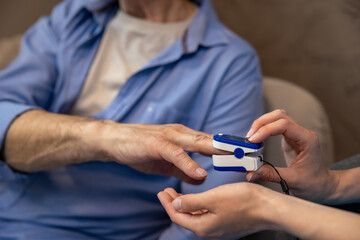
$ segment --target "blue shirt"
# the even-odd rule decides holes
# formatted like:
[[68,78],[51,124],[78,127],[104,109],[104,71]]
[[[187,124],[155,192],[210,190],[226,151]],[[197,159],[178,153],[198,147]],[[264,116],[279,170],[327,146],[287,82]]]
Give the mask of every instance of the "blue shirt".
[[[24,174],[12,170],[4,161],[0,161],[0,239],[180,239],[198,239],[194,234],[172,223],[156,197],[157,193],[167,187],[172,187],[183,193],[201,192],[222,184],[244,180],[244,173],[213,171],[211,158],[191,153],[192,158],[201,164],[209,173],[207,180],[200,186],[189,185],[171,177],[144,174],[120,164],[95,161],[82,164],[71,165],[52,171]],[[243,135],[247,132],[253,120],[262,113],[262,99],[261,78],[257,56],[252,48],[243,40],[233,34],[218,21],[208,0],[199,0],[200,9],[184,35],[129,78],[113,101],[107,108],[92,117],[100,119],[110,119],[124,123],[141,123],[156,124],[181,123],[194,129],[214,134],[218,132]],[[27,110],[39,108],[50,112],[66,114],[79,95],[107,24],[118,8],[115,0],[69,0],[58,5],[49,17],[41,18],[26,34],[23,39],[20,54],[13,63],[0,73],[0,145],[3,144],[7,129],[15,118]]]

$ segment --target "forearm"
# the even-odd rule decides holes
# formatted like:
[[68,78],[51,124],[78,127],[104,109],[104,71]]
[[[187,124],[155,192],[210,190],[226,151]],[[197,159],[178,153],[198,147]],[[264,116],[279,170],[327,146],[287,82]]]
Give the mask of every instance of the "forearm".
[[96,124],[93,119],[49,113],[44,111],[37,110],[33,110],[24,113],[15,120],[11,125],[7,133],[3,150],[3,154],[6,162],[15,169],[25,172],[32,172],[53,169],[70,164],[86,162],[92,160],[96,157],[96,151],[91,140],[91,134],[97,134],[91,132]]
[[270,228],[284,231],[304,239],[312,239],[316,240],[329,239],[360,239],[360,216],[352,213],[343,211],[317,204],[293,197],[277,194],[269,200],[270,204],[266,207],[269,212],[266,218],[270,224]]

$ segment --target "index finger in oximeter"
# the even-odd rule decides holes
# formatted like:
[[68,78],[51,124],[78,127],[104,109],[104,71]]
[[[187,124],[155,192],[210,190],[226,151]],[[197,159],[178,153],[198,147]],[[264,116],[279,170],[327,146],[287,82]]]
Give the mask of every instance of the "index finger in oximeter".
[[213,137],[213,146],[218,149],[235,153],[231,155],[212,155],[213,161],[214,169],[220,171],[255,171],[262,165],[262,161],[263,143],[253,143],[249,142],[246,138],[240,137],[224,134],[218,134]]

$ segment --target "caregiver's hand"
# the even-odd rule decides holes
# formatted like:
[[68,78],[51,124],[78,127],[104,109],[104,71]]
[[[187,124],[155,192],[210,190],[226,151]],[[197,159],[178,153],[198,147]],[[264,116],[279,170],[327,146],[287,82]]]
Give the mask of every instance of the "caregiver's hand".
[[244,183],[227,184],[202,193],[196,194],[179,195],[173,188],[168,188],[158,194],[158,197],[166,210],[172,221],[192,231],[196,234],[201,237],[213,239],[232,239],[252,233],[270,227],[265,215],[270,214],[267,208],[268,204],[266,199],[275,197],[278,193],[255,184],[242,182]]
[[[313,132],[306,129],[297,124],[284,110],[276,110],[260,117],[254,122],[247,136],[251,142],[257,143],[263,141],[272,136],[279,135],[283,135],[282,146],[286,161],[291,164],[286,168],[277,168],[280,174],[286,181],[292,193],[297,196],[314,201],[326,203],[332,203],[337,197],[335,191],[339,183],[339,174],[328,170],[322,160],[322,156],[320,146],[317,135]],[[266,165],[254,172],[247,173],[247,179],[252,182],[260,180],[278,182],[280,181],[279,177],[271,167]]]
[[195,194],[180,195],[170,188],[158,194],[159,199],[166,210],[172,221],[192,231],[199,236],[208,239],[236,239],[254,232],[264,230],[278,230],[289,233],[302,239],[324,240],[331,239],[360,239],[360,216],[351,212],[343,211],[307,201],[287,195],[276,192],[256,184],[242,182],[233,184],[224,185],[213,189],[203,193]]

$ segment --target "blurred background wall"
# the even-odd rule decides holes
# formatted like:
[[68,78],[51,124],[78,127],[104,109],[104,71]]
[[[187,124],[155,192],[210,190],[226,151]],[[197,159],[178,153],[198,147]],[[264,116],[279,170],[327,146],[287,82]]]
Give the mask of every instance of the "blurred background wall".
[[310,1],[296,0],[289,1],[279,0],[213,0],[221,20],[234,31],[249,41],[259,53],[264,74],[285,79],[301,86],[313,93],[323,104],[329,116],[333,131],[335,152],[335,159],[339,160],[360,152],[360,4],[360,0],[314,0]]
[[23,32],[37,20],[40,16],[45,15],[50,13],[53,6],[60,2],[60,0],[0,0],[0,38],[12,36]]
[[[289,1],[279,0],[212,0],[221,20],[234,31],[249,41],[259,53],[264,75],[278,77],[295,83],[305,88],[314,94],[323,104],[329,116],[334,135],[335,159],[339,160],[360,152],[360,0],[314,0],[310,1],[296,0]],[[50,13],[51,9],[60,0],[0,0],[0,38],[7,38],[24,32],[39,16]],[[0,58],[4,53],[0,53]]]

